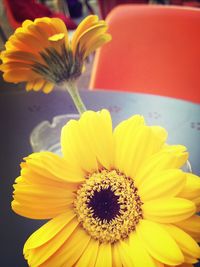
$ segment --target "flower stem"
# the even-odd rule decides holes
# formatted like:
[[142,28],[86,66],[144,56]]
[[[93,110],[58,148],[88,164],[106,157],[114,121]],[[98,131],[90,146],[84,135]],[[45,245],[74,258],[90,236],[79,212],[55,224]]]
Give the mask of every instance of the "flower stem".
[[86,111],[86,108],[81,98],[77,87],[75,83],[76,82],[67,82],[65,85],[65,87],[69,93],[79,113],[80,114],[81,114]]

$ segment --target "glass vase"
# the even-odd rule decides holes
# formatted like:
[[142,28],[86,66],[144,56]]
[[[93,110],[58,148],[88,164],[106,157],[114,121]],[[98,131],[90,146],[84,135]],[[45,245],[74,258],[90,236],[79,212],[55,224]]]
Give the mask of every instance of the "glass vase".
[[78,114],[63,114],[65,115],[60,115],[53,117],[52,122],[50,122],[46,120],[38,124],[32,131],[30,135],[30,142],[33,152],[48,151],[50,151],[56,154],[61,155],[60,137],[62,128],[69,120],[73,119],[77,120],[81,116]]

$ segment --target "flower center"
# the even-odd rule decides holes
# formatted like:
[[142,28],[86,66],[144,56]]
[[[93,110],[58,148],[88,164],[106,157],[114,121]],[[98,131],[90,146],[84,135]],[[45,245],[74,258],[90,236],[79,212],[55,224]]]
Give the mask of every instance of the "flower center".
[[87,177],[85,183],[82,184],[78,191],[74,202],[74,206],[79,222],[89,235],[101,242],[108,242],[113,243],[121,239],[127,238],[130,232],[134,231],[136,225],[142,217],[142,208],[141,210],[142,203],[137,193],[137,189],[134,185],[134,180],[115,170],[110,171],[106,170],[101,170],[103,171],[93,173],[93,174]]
[[90,200],[88,204],[88,207],[92,209],[94,213],[93,217],[97,218],[95,219],[105,220],[108,222],[115,218],[119,213],[120,209],[120,205],[118,202],[119,197],[115,195],[111,188],[109,186],[108,189],[104,189],[98,192],[99,191],[95,191],[94,194]]

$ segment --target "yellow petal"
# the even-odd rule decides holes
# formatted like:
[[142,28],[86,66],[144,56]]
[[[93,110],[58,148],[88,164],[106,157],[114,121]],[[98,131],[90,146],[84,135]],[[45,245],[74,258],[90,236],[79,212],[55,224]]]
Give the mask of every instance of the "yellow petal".
[[171,225],[164,225],[161,227],[164,227],[177,243],[183,252],[190,256],[191,257],[196,258],[200,258],[200,248],[193,238],[191,237],[185,232],[179,228],[175,226]]
[[48,36],[46,32],[39,27],[34,23],[29,23],[31,24],[27,25],[27,32],[28,32],[36,37],[40,40],[43,45],[43,47],[48,47]]
[[59,34],[55,34],[49,37],[48,40],[54,42],[56,42],[64,39],[65,35],[62,33],[57,33]]
[[39,80],[35,80],[33,87],[34,92],[35,91],[37,91],[41,90],[45,83],[45,80],[41,79],[37,79]]
[[135,178],[136,186],[139,187],[145,180],[146,179],[150,179],[158,173],[164,170],[183,167],[182,166],[184,165],[188,158],[188,154],[185,147],[180,145],[170,146],[166,145],[157,153],[156,153],[145,160],[140,167],[139,172],[138,170],[137,175]]
[[38,18],[34,20],[34,25],[35,25],[41,29],[41,30],[47,34],[47,36],[51,36],[57,33],[58,33],[56,29],[53,26],[51,22],[51,19],[49,18]]
[[29,69],[31,68],[31,64],[25,63],[26,62],[22,62],[8,61],[10,62],[0,65],[0,70],[4,72],[13,70],[18,69]]
[[133,252],[132,250],[128,243],[122,240],[119,241],[120,243],[118,247],[118,252],[120,256],[121,261],[123,266],[129,267],[136,266],[134,265],[133,264],[132,254]]
[[27,28],[31,25],[33,25],[33,21],[32,21],[28,19],[27,18],[24,22],[23,20],[22,27],[23,28]]
[[42,264],[41,263],[40,267],[46,267],[65,266],[74,266],[77,261],[81,256],[84,252],[88,245],[91,239],[89,235],[81,228],[83,227],[78,226],[72,233],[70,236],[62,246],[46,261]]
[[153,259],[156,266],[157,267],[166,267],[168,265],[165,265],[162,263],[154,259]]
[[117,126],[114,130],[114,134],[115,152],[115,158],[114,160],[115,168],[120,168],[121,164],[123,158],[125,158],[127,150],[125,145],[127,137],[128,138],[133,138],[133,137],[138,129],[139,128],[143,125],[144,125],[144,119],[143,117],[139,115],[135,115],[130,118],[126,120],[125,120],[119,124]]
[[86,171],[91,172],[98,169],[98,165],[102,166],[108,169],[112,168],[113,154],[112,124],[109,112],[103,109],[101,112],[88,111],[83,114],[78,122],[74,121],[70,121],[62,130],[61,139],[62,151],[66,161],[71,161],[74,166],[81,166],[82,169]]
[[34,185],[39,186],[50,186],[53,188],[58,189],[60,188],[67,191],[73,191],[77,189],[77,187],[80,184],[75,182],[76,183],[70,182],[71,183],[65,182],[61,179],[56,180],[54,177],[55,176],[47,175],[42,175],[37,172],[37,168],[36,170],[33,168],[29,168],[29,167],[26,162],[22,162],[21,165],[21,176],[16,179],[15,182],[18,184]]
[[15,202],[16,202],[23,207],[27,207],[28,212],[30,213],[30,210],[34,210],[38,215],[41,214],[42,218],[48,218],[46,214],[51,214],[53,215],[49,218],[53,217],[57,214],[59,210],[65,212],[66,209],[72,206],[74,198],[74,193],[61,187],[54,188],[54,187],[46,185],[42,185],[26,184],[19,183],[19,184],[14,185],[15,190],[14,193],[14,198]]
[[184,254],[184,262],[190,264],[194,264],[198,262],[198,259],[196,259],[187,255],[188,254]]
[[180,170],[178,169],[172,169],[170,170],[166,170],[159,172],[153,177],[145,179],[143,184],[139,186],[138,191],[138,193],[144,203],[145,202],[154,199],[158,198],[171,197],[176,196],[183,188],[185,184],[186,178],[186,174]]
[[73,198],[73,192],[70,191],[63,187],[53,187],[50,184],[49,186],[47,181],[47,184],[43,185],[33,184],[28,184],[24,183],[24,184],[21,183],[14,185],[15,190],[16,190],[18,195],[25,198],[25,197],[29,198],[29,202],[31,198],[35,198],[35,200],[36,202],[38,197],[44,201],[48,198],[50,198],[46,200],[51,200],[55,202],[56,202],[56,197],[58,201],[63,199],[63,202]]
[[95,155],[91,150],[89,144],[89,143],[84,133],[87,130],[85,125],[85,131],[83,127],[81,127],[79,122],[74,120],[72,120],[69,122],[63,127],[61,137],[62,151],[66,161],[70,162],[73,164],[74,168],[78,168],[75,166],[79,166],[86,172],[92,172],[96,170],[98,170],[98,166]]
[[65,244],[71,237],[76,229],[78,229],[78,223],[77,219],[74,218],[66,224],[66,226],[62,229],[51,239],[47,242],[40,246],[33,249],[28,249],[24,251],[25,257],[27,259],[30,266],[39,266],[54,257],[55,254],[62,249],[62,248]]
[[165,264],[173,265],[177,265],[183,263],[184,259],[183,255],[177,244],[174,240],[168,233],[166,230],[156,223],[145,220],[140,220],[140,221],[136,228],[136,231],[140,240],[147,250],[151,256],[155,258],[157,260],[164,263]]
[[39,247],[46,243],[50,240],[54,238],[72,219],[76,216],[74,212],[70,210],[68,210],[68,211],[56,217],[49,221],[41,227],[30,236],[26,242],[24,246],[24,252],[26,255],[27,250],[33,249],[37,247]]
[[47,17],[43,17],[41,18],[37,18],[34,20],[34,24],[36,24],[40,22],[45,23],[48,25],[51,21],[51,18]]
[[60,181],[72,183],[79,183],[84,181],[84,174],[80,168],[78,169],[74,169],[62,158],[55,154],[45,151],[47,152],[41,152],[33,153],[26,158],[26,163],[27,167],[39,174],[45,176],[46,176],[56,181]]
[[31,79],[37,78],[41,77],[30,69],[24,68],[19,68],[9,71],[5,72],[3,75],[4,80],[8,82],[12,82],[15,83],[29,81]]
[[192,237],[195,241],[199,243],[200,241],[200,235],[195,233],[191,232],[188,231],[188,233],[191,237],[192,235]]
[[187,176],[186,183],[183,189],[179,194],[179,196],[185,198],[193,200],[194,199],[199,197],[200,195],[200,178],[197,176],[191,173],[188,173]]
[[102,36],[102,33],[100,37],[99,35],[98,38],[96,36],[90,39],[85,45],[82,50],[85,51],[83,57],[84,60],[86,58],[98,48],[100,47],[104,44],[110,41],[112,38],[110,34],[103,34]]
[[176,225],[185,231],[191,233],[195,234],[200,236],[200,216],[196,215],[194,215],[192,216],[187,219],[183,220],[179,222],[176,222]]
[[77,189],[81,181],[84,181],[82,174],[77,172],[78,170],[72,171],[63,159],[49,152],[42,152],[40,153],[34,153],[27,158],[26,161],[21,164],[21,176],[16,179],[14,187],[14,199],[12,203],[12,208],[16,213],[26,217],[37,219],[45,219],[52,218],[64,212],[73,206],[74,195],[73,191]]
[[117,243],[112,244],[112,266],[115,267],[123,267],[120,256],[120,246],[119,242],[115,242]]
[[48,94],[49,93],[53,90],[54,86],[54,84],[52,83],[47,82],[43,87],[42,89],[44,93]]
[[35,219],[49,219],[59,215],[60,214],[61,214],[67,210],[72,208],[73,206],[72,204],[68,203],[66,203],[62,205],[61,204],[52,206],[47,204],[46,205],[44,204],[38,207],[38,205],[36,202],[34,206],[33,203],[34,202],[28,203],[23,203],[26,201],[20,200],[22,201],[13,200],[12,203],[12,207],[13,211],[18,214],[25,217]]
[[[24,34],[24,32],[22,31],[18,31],[13,35],[11,35],[7,42],[6,41],[5,47],[7,51],[17,51],[19,50],[28,52],[29,51],[30,51],[29,47],[22,41],[18,38],[17,37],[18,33],[20,36],[20,34]],[[35,53],[35,50],[34,51]]]
[[174,197],[170,198],[162,198],[145,202],[143,206],[142,205],[143,214],[144,218],[158,222],[163,223],[174,223],[188,218],[193,215],[196,211],[196,208],[193,202],[185,199]]
[[52,23],[54,28],[56,29],[57,33],[62,33],[66,36],[68,36],[68,32],[65,24],[64,21],[58,18],[52,18],[51,20],[51,24]]
[[40,57],[36,54],[30,53],[31,52],[17,51],[3,51],[0,57],[4,63],[9,62],[21,62],[21,61],[28,64],[32,63],[32,64],[36,62],[41,62],[41,61]]
[[85,267],[87,266],[94,267],[96,262],[97,255],[99,247],[99,242],[97,240],[91,239],[87,247],[76,264],[75,266],[78,267]]
[[107,24],[106,26],[105,22],[101,22],[103,23],[98,23],[98,24],[91,27],[84,32],[79,37],[77,41],[77,51],[75,51],[75,53],[79,51],[84,53],[84,48],[87,49],[88,45],[87,45],[90,40],[94,38],[96,38],[97,41],[100,37],[101,36],[105,34],[107,30]]
[[130,252],[129,252],[132,257],[133,261],[133,266],[144,266],[153,267],[157,267],[157,265],[152,257],[147,251],[143,243],[138,236],[139,235],[135,232],[134,232],[129,235],[130,245]]
[[142,126],[138,127],[134,132],[130,132],[124,133],[124,137],[125,141],[122,145],[122,155],[120,156],[120,160],[116,160],[120,163],[116,167],[123,172],[128,176],[132,177],[136,182],[137,178],[137,173],[140,167],[145,160],[153,154],[160,150],[164,143],[166,139],[166,131],[159,127],[150,127],[142,125]]
[[90,15],[88,16],[83,20],[81,22],[78,26],[72,37],[72,43],[71,41],[72,50],[75,51],[76,49],[77,43],[80,36],[80,35],[90,27],[94,25],[98,22],[98,17],[95,15]]
[[197,212],[200,212],[200,196],[198,197],[193,199],[194,204],[195,203],[197,210]]
[[112,267],[112,261],[111,244],[109,243],[101,243],[99,247],[99,249],[96,261],[95,267],[100,267],[104,266],[108,267]]
[[18,42],[21,42],[21,47],[19,48],[23,51],[31,52],[36,53],[42,50],[43,49],[43,45],[41,41],[42,40],[36,39],[38,38],[31,34],[30,35],[27,31],[26,33],[18,32],[20,33],[15,34],[15,38],[16,38]]

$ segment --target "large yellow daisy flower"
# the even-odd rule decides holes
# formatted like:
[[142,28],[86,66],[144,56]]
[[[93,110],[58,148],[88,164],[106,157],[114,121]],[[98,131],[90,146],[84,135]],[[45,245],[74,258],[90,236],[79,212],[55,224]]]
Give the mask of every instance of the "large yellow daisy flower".
[[110,35],[106,33],[107,29],[105,21],[101,20],[100,21],[96,15],[90,15],[83,20],[79,25],[73,35],[72,40],[69,40],[66,27],[63,21],[57,18],[39,18],[34,21],[26,20],[21,27],[16,30],[14,34],[10,37],[5,46],[6,50],[1,53],[0,58],[2,62],[0,70],[4,72],[3,77],[6,81],[15,83],[22,82],[27,82],[26,90],[36,90],[34,91],[42,90],[46,93],[49,93],[53,88],[54,84],[61,84],[66,81],[75,80],[82,73],[84,61],[88,55],[103,44],[107,42],[111,39]]
[[141,267],[192,266],[200,256],[200,249],[195,240],[199,240],[200,234],[200,217],[195,213],[199,210],[200,200],[200,179],[193,174],[183,172],[180,168],[187,162],[188,154],[184,145],[166,145],[167,132],[162,128],[157,126],[146,126],[142,116],[136,115],[122,122],[112,132],[112,123],[110,115],[106,109],[99,112],[88,111],[84,113],[78,121],[72,120],[66,124],[62,130],[61,141],[63,157],[47,152],[34,153],[27,157],[21,165],[21,174],[16,180],[12,207],[15,212],[23,216],[35,219],[52,219],[30,236],[24,247],[24,254],[30,266],[51,267]]

